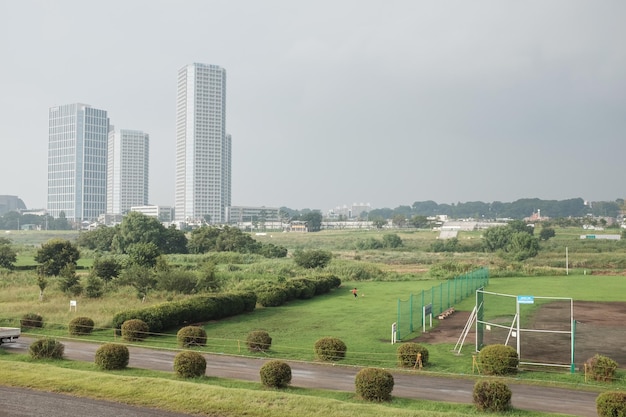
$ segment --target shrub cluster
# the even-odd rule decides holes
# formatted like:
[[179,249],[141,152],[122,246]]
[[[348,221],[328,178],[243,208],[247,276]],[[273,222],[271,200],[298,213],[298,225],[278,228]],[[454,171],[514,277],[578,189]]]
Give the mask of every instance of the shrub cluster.
[[586,361],[585,366],[586,370],[591,377],[597,381],[611,381],[615,378],[615,374],[618,366],[618,363],[610,358],[599,354],[597,354],[590,358]]
[[197,326],[186,326],[177,331],[177,336],[178,346],[182,347],[199,346],[205,346],[207,339],[207,334],[205,330],[201,327]]
[[377,368],[364,368],[358,372],[355,378],[355,384],[356,394],[365,400],[381,402],[390,400],[392,391],[394,386],[394,379],[391,373],[383,369]]
[[164,303],[140,309],[123,311],[116,314],[113,319],[113,326],[117,329],[121,328],[122,323],[130,319],[140,319],[148,324],[149,332],[158,333],[164,330],[182,326],[188,323],[204,322],[231,316],[254,310],[257,300],[256,294],[249,292],[241,293],[228,293],[197,296],[181,301]]
[[287,363],[277,360],[272,360],[265,363],[260,369],[260,375],[261,381],[264,386],[275,388],[283,388],[290,384],[292,377],[291,367]]
[[509,410],[511,406],[511,401],[512,393],[509,387],[504,382],[493,380],[494,381],[485,380],[477,381],[473,390],[473,401],[477,409],[481,411],[502,412]]
[[44,322],[42,316],[36,313],[27,313],[22,316],[20,323],[21,323],[21,327],[26,328],[39,328],[43,327]]
[[626,417],[626,392],[618,391],[607,391],[600,394],[596,399],[596,406],[598,417]]
[[416,365],[418,354],[421,354],[421,360],[424,367],[428,362],[429,356],[429,352],[427,348],[421,344],[409,342],[410,343],[404,343],[399,346],[397,350],[397,354],[399,365],[403,367],[415,367]]
[[119,370],[127,367],[129,360],[129,350],[125,345],[110,343],[100,346],[97,350],[95,356],[95,363],[101,370]]
[[31,358],[36,359],[62,359],[64,354],[64,345],[60,342],[54,339],[50,338],[44,338],[36,341],[31,344],[29,348],[29,354]]
[[91,334],[94,328],[95,323],[91,318],[80,316],[82,317],[77,317],[73,319],[69,322],[68,329],[70,335],[86,335]]
[[309,278],[295,278],[283,282],[267,284],[260,287],[256,290],[259,304],[265,307],[274,307],[283,305],[285,302],[296,299],[309,299],[317,295],[325,294],[341,285],[341,281],[336,275],[330,274],[324,274]]
[[250,351],[267,351],[271,347],[272,339],[267,331],[260,330],[251,331],[247,336],[246,343]]
[[326,361],[333,361],[340,360],[344,358],[346,354],[347,348],[346,344],[341,340],[337,338],[333,337],[324,337],[317,340],[314,346],[316,356],[319,360]]
[[147,324],[143,321],[139,319],[131,319],[124,322],[121,327],[121,334],[123,339],[129,341],[141,341],[148,337],[149,332],[149,328]]
[[516,350],[513,347],[499,344],[484,346],[478,354],[478,361],[482,372],[488,375],[509,375],[517,373],[519,360]]
[[207,365],[206,360],[199,352],[185,351],[177,354],[174,359],[174,364],[173,366],[174,370],[179,377],[186,378],[191,378],[203,376],[205,375]]

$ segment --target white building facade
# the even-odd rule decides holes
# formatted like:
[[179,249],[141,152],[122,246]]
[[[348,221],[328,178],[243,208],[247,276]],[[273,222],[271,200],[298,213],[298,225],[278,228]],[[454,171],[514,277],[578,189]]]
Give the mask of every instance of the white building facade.
[[231,203],[231,137],[226,132],[226,71],[219,66],[195,63],[181,68],[178,73],[176,128],[176,159],[175,210],[176,220],[190,223],[206,221],[210,223],[224,223],[226,214],[226,209]]
[[57,219],[62,211],[68,220],[75,222],[96,220],[98,216],[106,211],[107,173],[107,148],[109,121],[106,110],[92,108],[90,105],[76,103],[49,108],[48,184],[47,209],[49,214]]
[[134,206],[143,206],[148,204],[149,194],[149,135],[139,130],[116,129],[111,127],[108,137],[107,199],[107,214],[125,214]]

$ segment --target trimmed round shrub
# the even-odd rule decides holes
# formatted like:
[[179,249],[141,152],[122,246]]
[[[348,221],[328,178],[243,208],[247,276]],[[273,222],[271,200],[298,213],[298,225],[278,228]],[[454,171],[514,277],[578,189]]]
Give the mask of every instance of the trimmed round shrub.
[[482,372],[488,375],[509,375],[517,373],[519,360],[516,350],[513,347],[499,344],[484,346],[479,353],[477,358]]
[[417,343],[410,342],[408,343],[404,343],[399,346],[397,350],[397,355],[400,366],[405,367],[416,367],[417,358],[418,354],[421,354],[422,365],[425,367],[428,362],[429,357],[429,353],[428,349],[424,346]]
[[266,289],[257,293],[257,302],[261,305],[265,307],[275,307],[283,305],[286,302],[288,294],[286,289],[278,287],[274,287],[272,288]]
[[297,290],[296,298],[301,299],[308,299],[312,298],[315,294],[315,290],[316,288],[315,284],[312,280],[304,278],[296,279],[291,281],[291,284],[295,286]]
[[246,343],[250,351],[267,351],[271,347],[272,339],[267,331],[260,330],[256,330],[250,332],[247,336]]
[[608,391],[600,394],[596,399],[596,405],[598,417],[626,417],[626,392],[618,391]]
[[324,337],[317,340],[314,346],[316,356],[319,360],[326,361],[334,361],[343,359],[345,357],[347,349],[346,344],[341,340],[337,338],[333,337]]
[[509,410],[511,406],[511,401],[512,393],[509,387],[504,382],[493,380],[482,380],[475,383],[473,391],[473,401],[477,409],[481,411],[502,412]]
[[64,345],[60,342],[54,339],[50,338],[42,338],[32,343],[29,348],[29,354],[31,358],[36,359],[62,359],[64,354]]
[[202,346],[206,346],[207,337],[207,333],[202,327],[198,326],[187,326],[180,329],[177,333],[177,339],[179,347]]
[[123,339],[129,341],[142,341],[148,336],[149,328],[148,324],[142,320],[138,319],[131,319],[124,322],[121,327],[121,334]]
[[97,350],[95,356],[95,363],[101,370],[119,370],[127,367],[129,360],[129,349],[124,345],[112,343],[101,345]]
[[91,318],[87,317],[76,317],[69,322],[68,329],[70,335],[86,335],[91,334],[94,328],[95,324]]
[[615,374],[618,366],[618,363],[608,357],[598,354],[596,354],[591,358],[586,361],[585,365],[586,371],[594,380],[599,381],[611,381],[615,378]]
[[262,365],[260,369],[260,375],[261,381],[264,386],[275,388],[283,388],[290,384],[292,377],[291,367],[287,363],[277,360],[271,360]]
[[174,359],[174,364],[173,366],[174,370],[179,377],[188,378],[200,377],[205,375],[207,363],[205,358],[199,352],[185,351],[177,354]]
[[377,368],[364,368],[358,372],[355,378],[355,384],[356,394],[364,400],[381,402],[390,400],[392,391],[394,386],[394,379],[391,373],[383,369]]
[[36,313],[27,313],[22,316],[20,323],[21,323],[21,327],[26,328],[39,328],[43,327],[44,322],[42,316]]

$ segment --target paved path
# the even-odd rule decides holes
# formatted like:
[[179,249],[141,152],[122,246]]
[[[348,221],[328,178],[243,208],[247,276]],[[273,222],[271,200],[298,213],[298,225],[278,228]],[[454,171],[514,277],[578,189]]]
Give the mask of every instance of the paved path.
[[[519,409],[566,414],[584,417],[597,417],[595,402],[598,393],[556,388],[509,383],[512,393],[512,406]],[[471,404],[474,380],[470,379],[437,377],[415,371],[407,372],[389,369],[394,377],[393,395],[398,397]],[[349,366],[334,366],[327,364],[287,361],[292,369],[292,386],[354,392],[354,378],[360,368]],[[207,375],[218,377],[260,382],[259,371],[265,359],[222,355],[207,355]],[[157,350],[131,346],[129,365],[131,367],[173,372],[172,365],[177,351]],[[64,340],[66,358],[92,362],[96,351],[99,345],[90,343]],[[14,344],[3,345],[4,350],[25,353],[32,339],[24,337]]]

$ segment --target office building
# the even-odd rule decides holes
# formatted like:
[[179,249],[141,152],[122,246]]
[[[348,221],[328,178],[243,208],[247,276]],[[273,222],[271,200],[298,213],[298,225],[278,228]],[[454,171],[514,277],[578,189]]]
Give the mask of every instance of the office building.
[[231,201],[231,137],[226,132],[226,71],[218,66],[194,63],[181,68],[178,73],[176,128],[176,162],[175,207],[176,220],[188,223],[223,223],[225,219],[225,212]]
[[143,131],[122,129],[116,129],[111,125],[108,137],[107,204],[107,214],[125,214],[134,206],[143,206],[148,204],[149,186],[149,135]]
[[107,148],[109,121],[105,110],[97,109],[84,104],[69,104],[50,108],[49,113],[48,181],[47,209],[49,214],[57,219],[62,211],[70,222],[92,221],[106,211],[107,174]]

